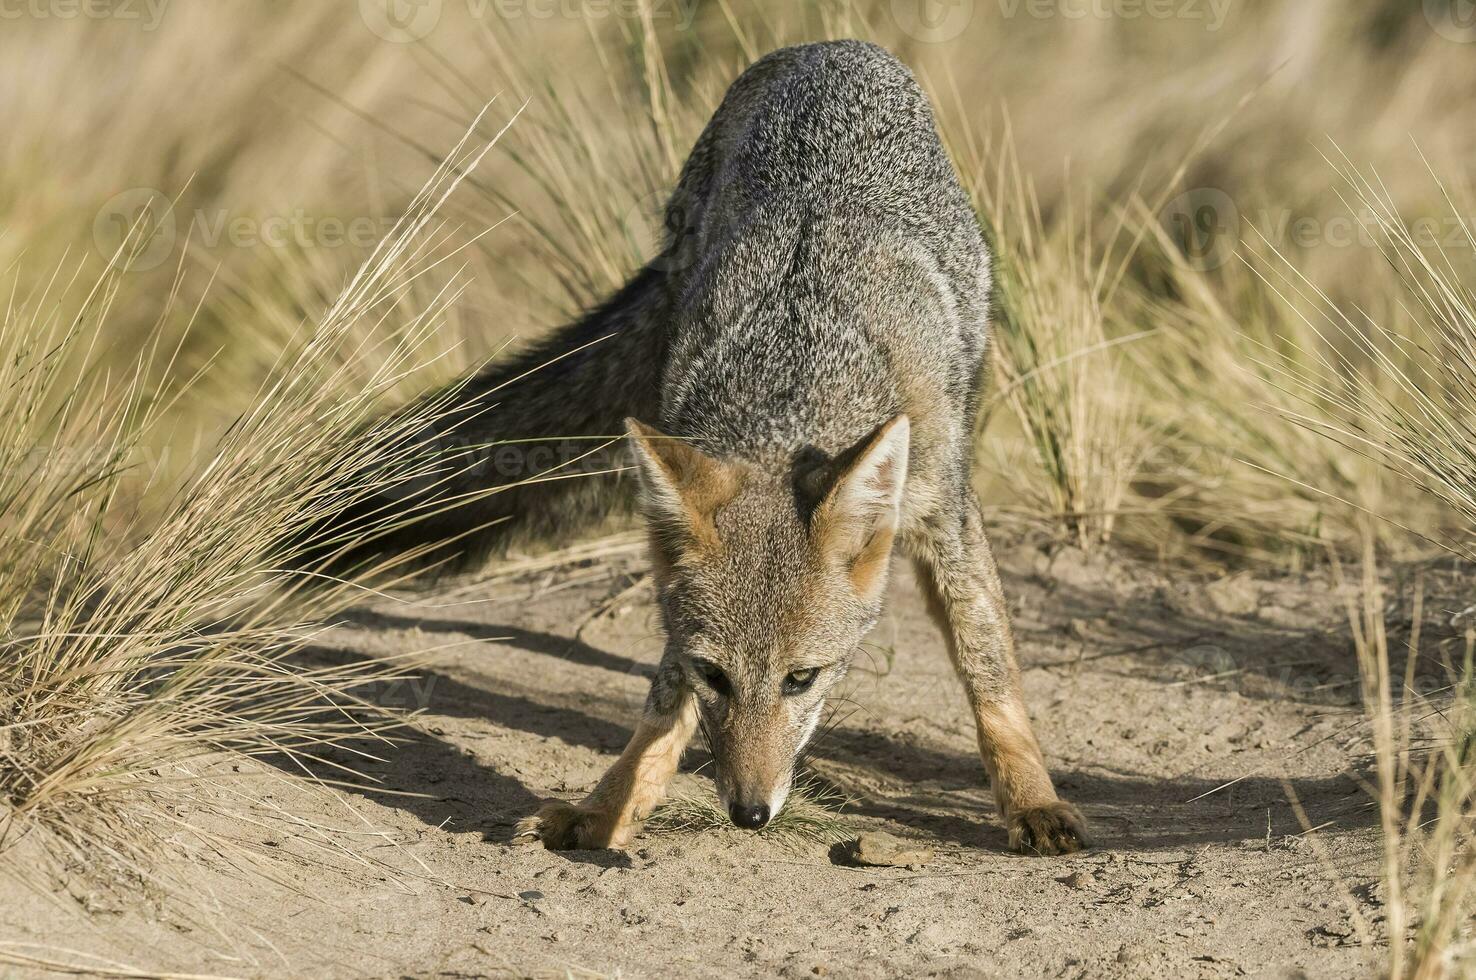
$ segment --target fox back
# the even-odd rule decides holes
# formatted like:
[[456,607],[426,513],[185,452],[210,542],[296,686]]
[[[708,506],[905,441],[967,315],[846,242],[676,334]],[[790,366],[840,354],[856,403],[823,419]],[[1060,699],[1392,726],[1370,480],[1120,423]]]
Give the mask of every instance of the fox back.
[[941,415],[971,415],[986,334],[989,262],[977,222],[937,134],[929,102],[905,65],[874,44],[844,41],[782,49],[760,60],[735,81],[689,158],[668,211],[673,307],[670,351],[663,374],[661,420],[669,431],[702,440],[711,451],[748,458],[787,454],[808,445],[834,456],[903,408],[938,402]]
[[668,247],[662,259],[669,302],[656,418],[632,424],[669,648],[653,701],[692,691],[715,759],[719,790],[739,823],[761,824],[785,802],[797,756],[819,722],[824,702],[879,613],[894,537],[924,523],[967,487],[988,312],[989,261],[978,226],[936,131],[929,102],[905,66],[875,45],[846,41],[784,49],[759,60],[734,83],[691,154],[667,213]]

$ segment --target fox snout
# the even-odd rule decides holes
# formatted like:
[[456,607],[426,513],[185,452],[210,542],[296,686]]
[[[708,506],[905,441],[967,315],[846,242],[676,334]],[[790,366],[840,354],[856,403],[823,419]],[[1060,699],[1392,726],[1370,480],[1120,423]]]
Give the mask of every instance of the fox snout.
[[748,745],[719,758],[717,778],[720,799],[725,803],[729,818],[735,826],[749,830],[760,830],[776,816],[788,797],[795,755],[785,746],[770,740],[768,744]]
[[714,754],[716,789],[732,824],[747,830],[759,830],[771,822],[783,808],[789,796],[797,754],[804,743],[804,731],[792,725],[782,705],[757,710],[751,705],[739,706],[720,723],[710,725],[710,744]]
[[776,786],[750,792],[739,790],[720,792],[720,798],[725,802],[729,818],[735,826],[748,830],[758,830],[766,826],[783,807],[789,792],[789,779],[784,779]]
[[728,810],[731,821],[737,826],[744,829],[756,830],[761,828],[767,824],[771,818],[770,807],[766,804],[747,805],[738,802],[730,803]]

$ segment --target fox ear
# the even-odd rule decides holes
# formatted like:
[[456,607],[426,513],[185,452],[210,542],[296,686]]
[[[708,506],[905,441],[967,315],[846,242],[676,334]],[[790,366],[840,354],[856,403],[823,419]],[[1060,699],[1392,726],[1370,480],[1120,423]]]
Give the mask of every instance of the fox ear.
[[668,436],[634,419],[626,419],[626,426],[639,466],[642,488],[640,496],[641,506],[663,555],[674,561],[687,546],[716,547],[718,542],[713,518],[717,510],[736,494],[740,480],[736,468],[712,458],[681,439]]
[[820,545],[831,557],[848,564],[852,582],[862,595],[873,599],[883,583],[892,542],[900,520],[910,441],[910,423],[906,414],[893,417],[854,448],[818,510]]

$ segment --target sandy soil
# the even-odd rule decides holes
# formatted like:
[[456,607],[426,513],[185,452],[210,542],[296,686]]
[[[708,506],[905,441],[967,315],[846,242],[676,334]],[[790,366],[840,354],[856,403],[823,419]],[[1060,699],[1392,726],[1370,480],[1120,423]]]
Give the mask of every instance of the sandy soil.
[[[1014,542],[999,549],[1018,629],[1027,696],[1059,787],[1093,821],[1099,848],[1070,858],[1034,859],[1007,854],[974,747],[974,733],[942,644],[905,569],[831,730],[814,748],[812,768],[855,799],[841,817],[858,831],[879,828],[935,849],[935,859],[919,869],[857,869],[833,864],[823,843],[788,846],[734,830],[643,834],[632,851],[555,853],[509,840],[514,822],[545,796],[575,797],[590,787],[625,742],[661,642],[635,560],[573,567],[501,588],[493,601],[464,591],[364,607],[328,636],[316,658],[340,658],[442,647],[435,670],[376,696],[423,712],[409,742],[369,769],[383,789],[322,794],[247,762],[220,789],[302,817],[301,831],[196,813],[234,841],[215,853],[182,836],[173,869],[197,886],[189,905],[95,888],[79,873],[0,902],[0,937],[55,960],[76,949],[141,969],[241,976],[475,977],[505,975],[1167,977],[1367,975],[1378,952],[1358,945],[1351,908],[1380,928],[1373,811],[1351,777],[1356,689],[1341,608],[1324,581],[1170,578],[1150,567]],[[677,790],[704,793],[703,752],[692,750]],[[1306,837],[1287,796],[1292,792],[1319,829]],[[320,845],[327,837],[349,845],[365,864]]]

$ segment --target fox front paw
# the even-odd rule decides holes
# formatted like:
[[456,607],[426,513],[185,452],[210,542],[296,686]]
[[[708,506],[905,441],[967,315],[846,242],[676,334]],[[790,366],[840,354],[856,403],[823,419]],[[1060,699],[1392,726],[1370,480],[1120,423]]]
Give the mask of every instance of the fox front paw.
[[1027,855],[1046,856],[1072,853],[1090,846],[1085,821],[1078,809],[1069,803],[1058,801],[1046,805],[1022,809],[1012,814],[1008,820],[1009,845],[1012,850]]
[[517,826],[514,837],[541,841],[546,848],[553,850],[591,850],[623,847],[634,834],[634,825],[620,822],[606,813],[562,801],[548,801],[543,804],[535,815],[522,819]]

